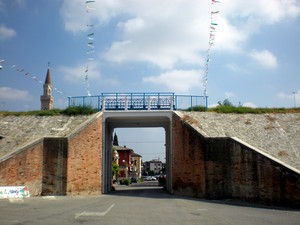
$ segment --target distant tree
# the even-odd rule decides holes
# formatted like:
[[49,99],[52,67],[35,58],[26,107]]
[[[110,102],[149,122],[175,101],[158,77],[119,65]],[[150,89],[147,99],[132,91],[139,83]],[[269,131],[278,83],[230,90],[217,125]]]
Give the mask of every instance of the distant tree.
[[118,137],[116,133],[114,134],[113,143],[114,146],[119,146],[118,139]]
[[226,100],[223,100],[223,102],[219,101],[218,104],[220,106],[233,106],[233,105],[228,99],[224,99]]
[[155,171],[151,170],[149,170],[148,173],[149,176],[154,176],[155,175]]
[[119,166],[117,164],[113,163],[112,164],[112,172],[113,178],[117,179],[116,178],[118,177],[120,170],[119,171]]

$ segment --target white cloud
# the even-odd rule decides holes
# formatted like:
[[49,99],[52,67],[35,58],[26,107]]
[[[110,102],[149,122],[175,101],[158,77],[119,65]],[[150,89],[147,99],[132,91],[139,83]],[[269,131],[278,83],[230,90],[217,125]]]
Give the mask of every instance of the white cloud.
[[293,106],[295,103],[297,108],[298,107],[300,106],[300,90],[299,90],[294,93],[287,94],[283,92],[278,93],[277,96],[279,99],[288,100],[289,102],[293,102]]
[[220,105],[216,103],[214,104],[208,105],[208,108],[214,108]]
[[240,67],[234,63],[229,63],[225,65],[225,67],[235,72],[239,71],[240,69]]
[[55,99],[54,104],[54,108],[66,108],[68,106],[68,102],[65,98],[63,99]]
[[270,51],[266,50],[260,52],[256,50],[254,50],[248,55],[254,60],[261,65],[266,68],[274,69],[278,67],[277,59]]
[[150,83],[152,83],[162,85],[167,87],[169,91],[172,91],[178,93],[188,93],[191,89],[193,87],[197,87],[201,86],[201,71],[193,70],[186,71],[184,70],[173,70],[161,74],[158,76],[152,76],[143,78],[143,82]]
[[225,92],[226,99],[227,98],[235,97],[235,94],[231,92]]
[[257,107],[254,103],[248,102],[247,102],[243,103],[243,105],[244,107],[257,108]]
[[28,102],[32,100],[34,98],[25,90],[21,90],[8,87],[0,87],[0,100],[5,101],[23,101]]
[[[86,66],[82,64],[79,64],[74,67],[62,66],[59,69],[59,70],[66,80],[76,83],[77,82],[84,82],[85,80],[85,74]],[[88,78],[93,79],[97,79],[101,77],[101,75],[99,71],[97,70],[97,66],[95,63],[91,63],[89,66],[88,71]]]
[[[64,66],[59,67],[60,72],[66,80],[71,82],[74,83],[85,83],[85,79],[86,73],[85,74],[86,66],[87,65],[79,64],[74,67]],[[96,62],[92,62],[89,64],[88,71],[88,77],[89,83],[93,82],[101,81],[101,83],[104,83],[108,85],[119,85],[119,81],[113,78],[107,78],[101,75],[99,71],[99,66]]]
[[[107,0],[97,1],[90,5],[97,9],[87,14],[84,2],[80,0],[64,0],[61,10],[61,15],[65,24],[65,29],[74,33],[78,33],[86,29],[85,25],[91,20],[95,21],[96,27],[107,25],[113,19],[117,19],[118,23],[114,28],[118,31],[117,39],[113,39],[103,56],[107,60],[120,63],[137,61],[150,63],[162,68],[173,69],[177,63],[183,63],[198,66],[202,64],[208,47],[210,15],[211,8],[209,1],[161,0],[142,1],[138,0]],[[216,9],[220,10],[214,49],[221,51],[237,53],[246,52],[243,48],[251,36],[255,33],[259,31],[262,26],[273,24],[289,19],[296,18],[300,13],[300,1],[266,0],[228,0],[219,4],[215,4]],[[267,66],[272,69],[277,64],[273,57]]]
[[4,24],[1,24],[0,27],[0,41],[8,40],[15,36],[16,35],[16,31],[15,30],[11,28],[7,28]]

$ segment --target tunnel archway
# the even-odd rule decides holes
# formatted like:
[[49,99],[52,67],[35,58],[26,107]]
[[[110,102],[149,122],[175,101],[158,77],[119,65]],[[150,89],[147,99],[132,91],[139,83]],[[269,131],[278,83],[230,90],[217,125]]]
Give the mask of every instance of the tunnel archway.
[[171,182],[172,176],[172,117],[172,111],[155,111],[147,112],[143,111],[137,112],[130,112],[132,111],[124,112],[111,111],[109,112],[103,112],[103,138],[102,171],[102,193],[108,193],[111,191],[112,183],[112,147],[113,135],[114,129],[119,128],[149,127],[160,127],[164,128],[165,132],[166,154],[166,159],[167,169],[166,173],[167,177],[167,189],[171,194],[172,190],[172,186]]

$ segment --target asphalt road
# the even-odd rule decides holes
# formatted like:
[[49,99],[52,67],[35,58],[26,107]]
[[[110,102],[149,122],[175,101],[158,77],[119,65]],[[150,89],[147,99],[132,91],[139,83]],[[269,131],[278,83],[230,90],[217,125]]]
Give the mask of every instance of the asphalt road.
[[134,184],[130,187],[124,186],[116,186],[117,191],[113,193],[98,196],[70,197],[41,197],[29,198],[18,200],[0,200],[0,225],[25,224],[43,224],[47,225],[52,224],[58,225],[67,224],[103,224],[112,225],[116,224],[120,225],[167,224],[177,224],[181,225],[200,224],[210,225],[211,224],[231,224],[235,225],[240,224],[246,225],[251,224],[274,224],[295,225],[300,224],[300,210],[291,210],[270,208],[247,205],[241,205],[230,203],[223,201],[208,201],[171,195],[158,186],[156,182],[146,182],[142,183]]

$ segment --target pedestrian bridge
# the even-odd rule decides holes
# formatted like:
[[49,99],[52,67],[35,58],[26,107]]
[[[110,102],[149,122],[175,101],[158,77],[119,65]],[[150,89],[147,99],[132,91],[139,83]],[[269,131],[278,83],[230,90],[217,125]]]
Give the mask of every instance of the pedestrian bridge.
[[118,111],[141,110],[186,110],[193,109],[193,107],[201,107],[205,110],[207,110],[207,96],[181,95],[177,95],[171,92],[161,92],[157,93],[151,92],[146,93],[103,93],[99,95],[87,96],[80,96],[68,97],[68,103],[69,107],[72,106],[82,105],[83,106],[91,106],[99,111],[114,110],[112,111],[120,110]]

